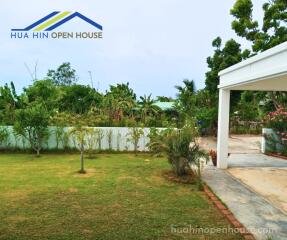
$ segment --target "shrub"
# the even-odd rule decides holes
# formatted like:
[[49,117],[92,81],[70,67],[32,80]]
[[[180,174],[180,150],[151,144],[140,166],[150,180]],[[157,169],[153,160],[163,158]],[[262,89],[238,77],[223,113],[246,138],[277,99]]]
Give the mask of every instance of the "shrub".
[[165,130],[161,133],[161,137],[157,137],[157,141],[153,142],[152,145],[153,149],[157,149],[156,150],[166,154],[169,162],[172,166],[177,176],[183,176],[187,174],[191,169],[191,165],[194,165],[196,170],[193,169],[196,173],[200,182],[200,175],[201,177],[200,168],[200,161],[202,158],[206,159],[207,155],[202,151],[201,151],[197,142],[196,143],[196,138],[198,135],[197,127],[196,129],[194,122],[191,121],[190,123],[186,123],[182,129],[169,129]]

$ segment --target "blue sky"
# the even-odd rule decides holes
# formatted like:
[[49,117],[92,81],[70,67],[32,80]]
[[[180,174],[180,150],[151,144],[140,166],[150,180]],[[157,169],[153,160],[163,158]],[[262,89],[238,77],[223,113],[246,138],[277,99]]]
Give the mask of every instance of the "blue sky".
[[[18,91],[31,83],[31,79],[25,66],[25,62],[32,69],[38,60],[37,74],[39,79],[44,78],[48,69],[54,69],[63,62],[70,62],[77,72],[80,84],[91,84],[88,71],[92,72],[95,87],[98,87],[100,91],[105,91],[110,84],[129,82],[132,88],[140,95],[152,93],[154,97],[158,95],[175,96],[176,92],[174,86],[180,84],[184,78],[194,79],[198,88],[204,87],[204,79],[207,69],[206,58],[214,52],[210,44],[215,37],[221,36],[224,41],[234,38],[247,47],[246,43],[235,35],[230,26],[233,17],[228,13],[234,2],[230,0],[203,0],[199,1],[183,0],[84,0],[63,0],[59,1],[43,0],[39,1],[33,0],[1,0],[0,11],[0,84],[2,85],[6,82],[14,81]],[[10,28],[23,28],[53,11],[77,11],[99,23],[103,26],[103,40],[68,40],[10,39]],[[79,19],[75,18],[57,29],[57,31],[94,31],[95,29]],[[261,18],[262,14],[261,6],[264,0],[253,0],[254,4],[255,16]]]

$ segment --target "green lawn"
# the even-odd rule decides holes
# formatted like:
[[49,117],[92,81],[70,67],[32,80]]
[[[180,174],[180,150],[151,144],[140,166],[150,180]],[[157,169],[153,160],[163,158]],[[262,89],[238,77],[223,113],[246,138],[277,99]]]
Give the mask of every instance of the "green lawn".
[[71,154],[48,154],[36,159],[33,155],[21,154],[0,154],[0,239],[11,240],[18,240],[49,239],[53,240],[64,239],[70,240],[93,239],[124,239],[208,239],[217,240],[243,239],[238,235],[217,234],[195,235],[187,233],[176,233],[172,232],[172,226],[176,226],[178,230],[182,229],[186,231],[187,227],[200,228],[221,228],[228,227],[228,223],[206,197],[204,193],[196,191],[195,186],[172,183],[163,177],[162,172],[170,167],[164,158],[153,158],[148,155],[140,155],[136,157],[131,154],[101,154],[95,159],[86,161],[87,174],[81,175],[75,172],[79,169],[79,155]]

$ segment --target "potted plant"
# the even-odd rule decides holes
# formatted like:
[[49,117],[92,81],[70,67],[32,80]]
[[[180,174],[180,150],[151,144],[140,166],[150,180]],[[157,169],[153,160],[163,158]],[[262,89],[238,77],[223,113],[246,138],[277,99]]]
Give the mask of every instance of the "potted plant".
[[209,152],[209,155],[211,159],[214,166],[217,166],[217,152],[216,151],[211,149]]

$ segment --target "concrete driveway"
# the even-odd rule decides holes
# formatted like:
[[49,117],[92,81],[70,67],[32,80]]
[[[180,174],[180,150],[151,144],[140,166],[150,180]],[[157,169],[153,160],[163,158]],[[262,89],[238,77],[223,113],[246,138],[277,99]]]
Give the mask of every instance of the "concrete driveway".
[[[260,136],[234,135],[229,138],[229,151],[231,154],[228,160],[229,169],[225,170],[216,169],[210,165],[206,167],[203,174],[203,178],[216,194],[223,200],[238,219],[241,222],[248,228],[254,230],[254,235],[259,239],[266,239],[266,236],[272,235],[277,239],[287,239],[287,160],[280,159],[260,154]],[[216,138],[208,137],[210,138],[202,138],[200,142],[201,147],[207,150],[212,149],[216,149]],[[274,234],[264,234],[260,233],[260,229],[271,229]]]
[[[260,153],[260,148],[261,136],[259,135],[231,135],[229,138],[229,152],[232,153]],[[214,137],[203,137],[199,139],[200,145],[200,147],[208,151],[209,150],[211,149],[216,150],[217,146],[217,139]]]
[[254,191],[261,195],[269,201],[275,206],[287,214],[287,160],[280,159],[260,154],[232,154],[229,159],[229,165],[230,167],[227,171],[233,176],[241,181],[248,186]]

